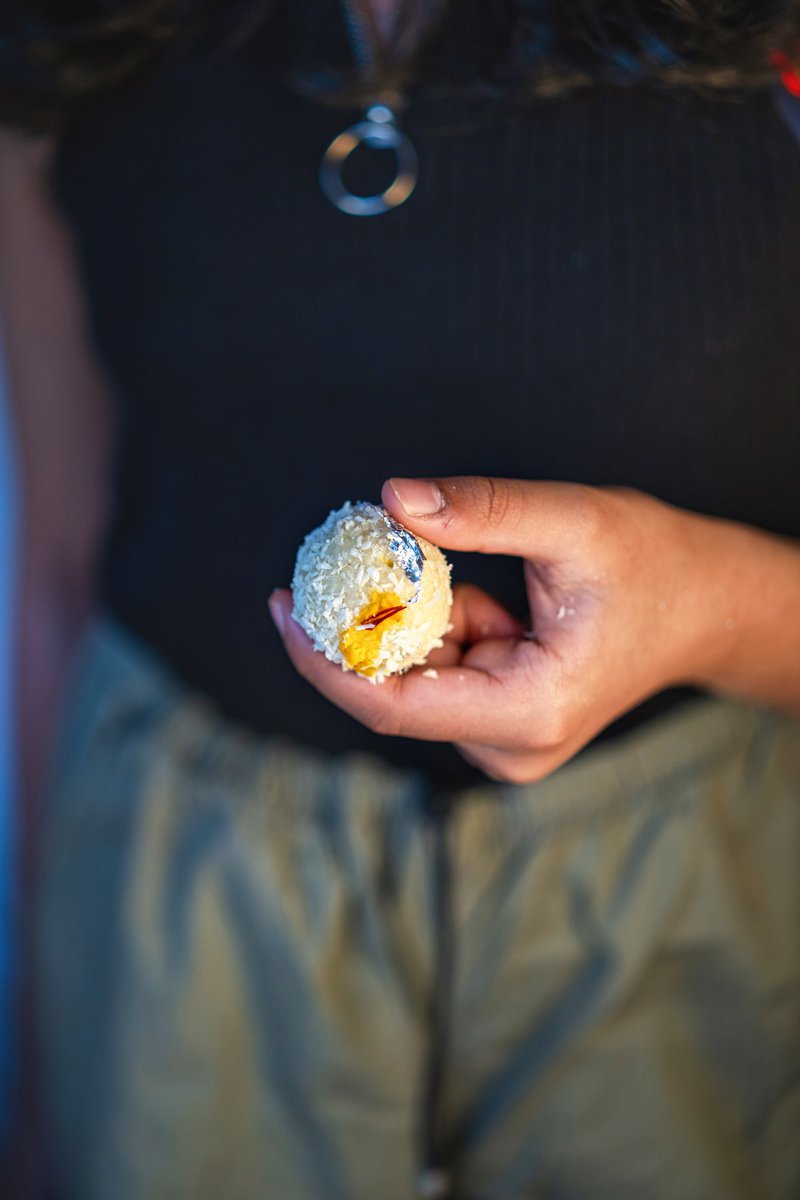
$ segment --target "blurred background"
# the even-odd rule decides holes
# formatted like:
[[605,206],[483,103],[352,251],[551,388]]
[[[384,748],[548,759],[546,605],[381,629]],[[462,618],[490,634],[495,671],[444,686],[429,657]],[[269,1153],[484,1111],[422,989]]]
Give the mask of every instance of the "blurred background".
[[8,1129],[10,1113],[9,1093],[12,1062],[12,1039],[10,1025],[10,1000],[13,964],[13,951],[10,920],[12,893],[11,849],[13,839],[12,792],[13,765],[12,758],[10,676],[10,651],[11,641],[10,616],[14,569],[14,554],[16,499],[10,440],[10,428],[2,353],[0,345],[0,1146],[4,1140]]

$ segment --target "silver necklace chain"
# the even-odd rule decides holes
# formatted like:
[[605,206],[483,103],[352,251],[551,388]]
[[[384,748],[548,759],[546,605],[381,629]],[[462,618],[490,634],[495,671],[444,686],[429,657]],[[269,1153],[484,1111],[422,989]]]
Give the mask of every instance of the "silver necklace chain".
[[[417,183],[417,156],[413,145],[405,133],[399,128],[396,110],[402,106],[402,97],[396,95],[378,95],[367,104],[363,119],[345,130],[330,143],[322,158],[319,174],[320,186],[327,197],[341,212],[355,216],[375,216],[390,212],[408,199]],[[343,170],[350,155],[361,145],[377,150],[391,150],[395,154],[397,169],[394,181],[382,192],[365,196],[352,193],[343,182]],[[341,0],[345,20],[354,57],[362,70],[368,72],[375,68],[384,56],[368,10],[363,8],[370,0]]]

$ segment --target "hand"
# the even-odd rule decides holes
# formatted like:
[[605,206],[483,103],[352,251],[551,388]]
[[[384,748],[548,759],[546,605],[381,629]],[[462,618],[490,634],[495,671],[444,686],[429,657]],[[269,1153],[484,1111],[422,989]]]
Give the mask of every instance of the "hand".
[[[425,665],[374,686],[324,659],[291,618],[291,592],[277,590],[270,599],[271,610],[294,665],[325,696],[375,732],[455,743],[464,756],[494,779],[519,783],[540,779],[567,760],[616,717],[663,688],[681,683],[706,683],[722,670],[739,624],[729,561],[742,549],[734,535],[745,528],[683,512],[635,491],[461,476],[437,481],[393,480],[384,486],[382,499],[388,510],[412,531],[445,548],[521,557],[532,619],[529,632],[487,594],[469,585],[454,588],[453,631]],[[436,667],[438,679],[423,674],[428,666]]]

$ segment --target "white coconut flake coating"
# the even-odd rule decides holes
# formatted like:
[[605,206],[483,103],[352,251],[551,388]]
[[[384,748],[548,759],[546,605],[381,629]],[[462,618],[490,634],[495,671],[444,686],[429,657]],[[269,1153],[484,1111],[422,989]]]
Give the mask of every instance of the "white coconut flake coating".
[[424,557],[419,582],[408,579],[391,548],[391,531],[385,510],[367,502],[346,503],[306,537],[297,555],[292,584],[294,604],[293,615],[319,651],[346,670],[353,669],[374,683],[424,662],[432,649],[442,645],[442,637],[448,629],[452,602],[450,567],[439,548],[414,534]]

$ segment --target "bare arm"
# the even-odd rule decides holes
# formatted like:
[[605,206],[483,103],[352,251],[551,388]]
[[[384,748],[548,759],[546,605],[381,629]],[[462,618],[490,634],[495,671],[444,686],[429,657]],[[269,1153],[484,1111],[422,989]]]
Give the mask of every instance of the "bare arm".
[[109,410],[106,389],[88,344],[85,314],[72,246],[47,189],[46,174],[50,145],[0,133],[0,312],[20,466],[22,528],[16,634],[18,722],[23,793],[30,827],[42,781],[55,706],[70,655],[92,605],[93,567],[106,509],[105,473],[109,438]]
[[[92,608],[94,563],[106,512],[106,472],[110,427],[106,387],[89,348],[84,310],[73,252],[66,231],[48,194],[46,174],[51,147],[0,130],[0,316],[20,471],[22,521],[15,624],[15,691],[22,807],[19,816],[19,883],[23,900],[21,946],[24,952],[31,945],[25,935],[27,900],[34,877],[41,790],[60,692],[76,642]],[[40,1125],[31,1012],[29,962],[23,952],[18,1000],[21,1042],[18,1099],[12,1163],[0,1166],[11,1178],[12,1194],[27,1198],[40,1194],[46,1174],[46,1145]]]

